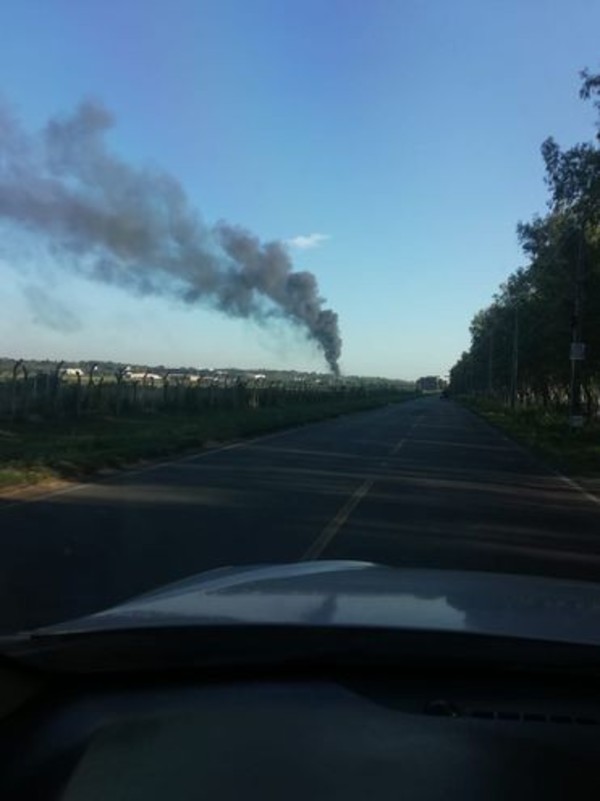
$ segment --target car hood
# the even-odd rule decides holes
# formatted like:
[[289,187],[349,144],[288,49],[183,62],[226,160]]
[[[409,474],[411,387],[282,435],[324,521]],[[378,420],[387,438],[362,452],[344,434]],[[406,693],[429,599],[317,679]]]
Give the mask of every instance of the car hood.
[[36,630],[37,634],[64,634],[166,627],[241,626],[289,626],[378,628],[482,634],[600,646],[600,584],[548,578],[478,572],[397,568],[356,561],[318,561],[312,562],[222,568],[197,575],[84,618]]

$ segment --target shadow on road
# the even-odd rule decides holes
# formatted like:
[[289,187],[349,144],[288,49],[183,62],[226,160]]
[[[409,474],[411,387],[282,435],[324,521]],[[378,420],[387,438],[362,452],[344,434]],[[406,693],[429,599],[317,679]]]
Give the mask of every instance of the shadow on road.
[[320,558],[356,559],[400,566],[524,573],[600,581],[600,510],[506,441],[500,434],[455,404],[424,401],[307,427],[249,447],[217,452],[114,476],[31,502],[17,503],[0,500],[0,631],[13,631],[87,614],[177,579],[220,566],[297,561],[368,480],[373,483],[329,541]]

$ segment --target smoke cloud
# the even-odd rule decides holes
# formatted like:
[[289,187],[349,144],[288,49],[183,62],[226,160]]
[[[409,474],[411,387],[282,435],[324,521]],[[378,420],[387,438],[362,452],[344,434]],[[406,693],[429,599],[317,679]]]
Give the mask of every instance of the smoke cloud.
[[73,310],[41,288],[29,285],[23,288],[23,293],[29,304],[34,315],[34,321],[61,333],[73,333],[81,328],[80,320]]
[[30,136],[7,110],[0,107],[0,217],[48,238],[57,256],[84,276],[139,293],[175,295],[187,303],[209,303],[230,316],[260,319],[281,315],[298,326],[321,347],[330,369],[337,374],[341,345],[337,314],[325,307],[314,274],[295,270],[285,245],[277,241],[264,243],[245,229],[222,221],[211,227],[205,225],[190,204],[180,183],[160,170],[131,166],[107,149],[105,138],[115,121],[109,111],[97,102],[84,102],[69,116],[52,118],[40,134]]

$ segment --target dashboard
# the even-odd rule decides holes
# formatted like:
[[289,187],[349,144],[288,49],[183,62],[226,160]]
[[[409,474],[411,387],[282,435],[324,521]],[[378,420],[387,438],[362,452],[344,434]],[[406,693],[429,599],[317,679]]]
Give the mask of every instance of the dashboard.
[[63,799],[69,801],[156,799],[312,799],[471,799],[594,798],[600,796],[600,695],[594,683],[525,675],[411,670],[351,671],[332,666],[327,670],[296,672],[219,672],[109,676],[34,676],[35,687],[0,718],[0,798],[5,799]]

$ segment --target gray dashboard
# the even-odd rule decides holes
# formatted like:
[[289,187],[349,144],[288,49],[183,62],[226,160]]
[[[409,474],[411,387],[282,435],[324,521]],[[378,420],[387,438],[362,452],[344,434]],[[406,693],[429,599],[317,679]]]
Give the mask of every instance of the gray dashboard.
[[588,688],[529,683],[511,677],[502,683],[470,677],[443,680],[404,675],[380,677],[354,675],[339,682],[330,677],[218,681],[108,682],[102,687],[77,686],[77,682],[10,721],[10,729],[0,726],[0,756],[4,784],[2,798],[129,801],[163,799],[312,799],[468,799],[597,798],[600,792],[600,698]]

